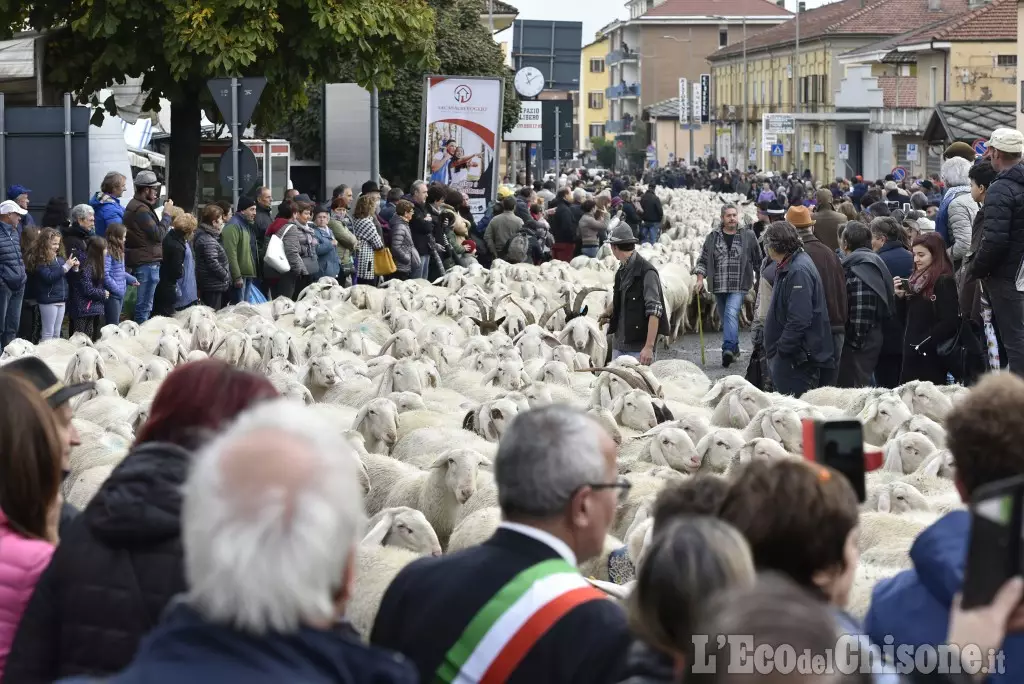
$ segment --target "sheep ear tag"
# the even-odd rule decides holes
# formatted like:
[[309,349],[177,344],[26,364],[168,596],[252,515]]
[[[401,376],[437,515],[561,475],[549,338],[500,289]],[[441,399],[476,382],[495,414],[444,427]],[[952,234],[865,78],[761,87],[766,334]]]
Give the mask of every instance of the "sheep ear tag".
[[584,305],[581,309],[579,313],[579,316],[586,316],[588,313],[589,309],[587,305]]

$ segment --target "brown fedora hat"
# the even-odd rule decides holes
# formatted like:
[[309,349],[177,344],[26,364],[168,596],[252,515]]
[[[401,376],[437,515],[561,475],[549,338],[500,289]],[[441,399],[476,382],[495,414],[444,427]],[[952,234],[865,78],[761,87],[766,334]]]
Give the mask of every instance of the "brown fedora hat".
[[790,224],[797,228],[805,228],[815,224],[815,220],[811,217],[811,213],[806,206],[791,206],[786,213],[785,218]]

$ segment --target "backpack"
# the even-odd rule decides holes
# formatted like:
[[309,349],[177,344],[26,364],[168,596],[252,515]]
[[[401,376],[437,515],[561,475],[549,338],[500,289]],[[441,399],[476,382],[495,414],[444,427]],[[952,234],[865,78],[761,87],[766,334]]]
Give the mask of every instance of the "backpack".
[[505,246],[505,260],[511,263],[523,263],[527,261],[530,247],[529,241],[530,237],[528,233],[524,230],[520,230],[517,234],[512,237]]

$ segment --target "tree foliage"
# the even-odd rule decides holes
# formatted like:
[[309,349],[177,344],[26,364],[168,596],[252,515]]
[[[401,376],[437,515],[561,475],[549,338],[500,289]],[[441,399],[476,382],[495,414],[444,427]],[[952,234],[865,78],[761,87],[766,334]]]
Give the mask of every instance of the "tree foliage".
[[616,160],[616,150],[615,143],[602,137],[595,137],[591,139],[591,146],[593,153],[598,165],[602,168],[611,170],[615,168]]
[[[255,122],[265,127],[279,125],[293,112],[307,107],[306,82],[336,81],[342,75],[361,84],[390,89],[403,69],[434,69],[433,41],[435,14],[425,0],[146,0],[30,0],[20,3],[0,0],[0,24],[8,35],[27,26],[48,33],[46,61],[50,85],[78,94],[79,102],[89,102],[94,93],[130,77],[143,77],[142,88],[150,94],[143,108],[158,110],[160,97],[171,101],[174,148],[170,186],[174,201],[190,209],[195,201],[201,107],[212,119],[217,116],[205,84],[212,77],[266,75],[268,82],[255,115]],[[104,102],[90,101],[97,108],[116,115],[113,97]]]
[[[421,132],[424,77],[431,73],[468,76],[500,76],[505,78],[505,94],[502,126],[505,131],[510,131],[518,121],[520,105],[512,83],[512,72],[505,66],[502,52],[480,20],[484,7],[483,0],[427,0],[434,11],[436,19],[430,54],[432,65],[428,67],[413,63],[397,70],[392,86],[379,89],[379,121],[381,174],[386,178],[407,188],[410,182],[422,175],[419,165],[419,141]],[[322,108],[310,107],[295,116],[278,132],[311,159],[319,159]],[[309,92],[319,92],[319,84],[310,84]]]

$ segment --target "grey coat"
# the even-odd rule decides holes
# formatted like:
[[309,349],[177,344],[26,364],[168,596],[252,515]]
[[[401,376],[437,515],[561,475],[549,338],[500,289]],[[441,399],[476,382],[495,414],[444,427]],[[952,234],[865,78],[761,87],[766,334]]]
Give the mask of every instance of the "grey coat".
[[[755,270],[762,260],[757,238],[751,229],[740,227],[737,233],[740,237],[742,242],[741,257],[741,271],[740,291],[747,292],[753,287]],[[714,250],[718,234],[722,231],[720,228],[708,234],[705,240],[702,251],[694,271],[694,275],[703,275],[705,279],[705,286],[708,291],[713,291],[715,268]]]
[[410,226],[404,219],[397,217],[390,227],[391,235],[391,244],[390,249],[398,271],[404,273],[418,272],[421,264],[420,256],[413,242]]
[[959,262],[969,253],[971,246],[974,219],[980,207],[968,191],[958,195],[949,203],[947,223],[949,234],[956,239],[950,250],[950,257],[953,262]]

